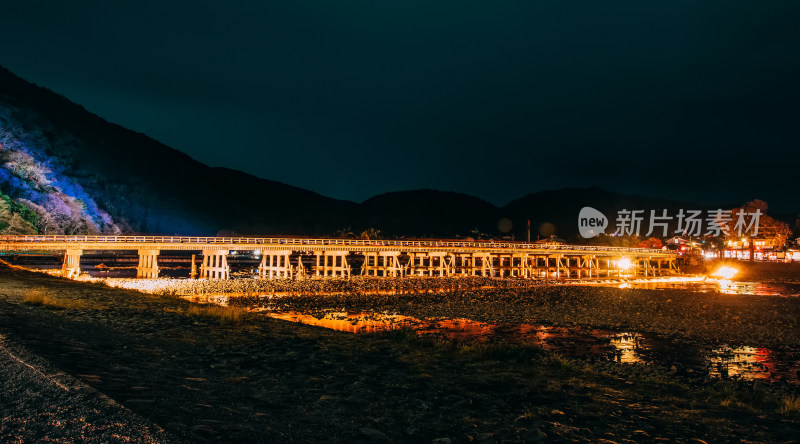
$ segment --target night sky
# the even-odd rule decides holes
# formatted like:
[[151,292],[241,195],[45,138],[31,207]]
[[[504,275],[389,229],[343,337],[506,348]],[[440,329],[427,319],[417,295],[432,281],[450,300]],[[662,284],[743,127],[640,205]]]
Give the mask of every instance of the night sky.
[[22,77],[64,95],[110,121],[147,134],[210,165],[230,167],[342,199],[360,201],[379,193],[408,189],[431,188],[469,193],[501,205],[530,192],[554,188],[598,185],[610,190],[709,203],[738,203],[760,197],[778,211],[800,212],[798,131],[800,118],[800,2],[488,1],[198,1],[27,1],[3,3],[0,63]]

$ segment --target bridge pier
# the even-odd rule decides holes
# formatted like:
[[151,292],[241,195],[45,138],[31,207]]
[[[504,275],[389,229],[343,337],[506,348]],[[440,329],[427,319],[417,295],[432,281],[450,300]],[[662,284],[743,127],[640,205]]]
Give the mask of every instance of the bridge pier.
[[656,262],[657,266],[656,268],[657,276],[665,276],[675,274],[678,272],[674,259],[667,258],[667,259],[660,258],[651,259]]
[[387,251],[385,252],[364,252],[364,260],[361,271],[362,275],[402,277],[404,271],[399,259],[400,251]]
[[493,257],[497,260],[496,261],[495,270],[498,277],[505,277],[506,273],[509,269],[509,266],[505,265],[506,260],[507,256],[503,254],[499,254]]
[[425,276],[450,276],[452,272],[452,266],[449,255],[445,252],[408,252],[409,260],[407,268],[410,275]]
[[351,268],[347,262],[347,257],[351,253],[348,251],[313,251],[316,257],[315,276],[320,276],[325,277],[329,276],[334,277],[350,277],[351,273]]
[[496,255],[497,263],[494,267],[494,274],[498,277],[521,277],[526,275],[527,253],[505,253]]
[[230,279],[230,270],[227,261],[229,250],[203,250],[203,262],[201,268],[201,278],[212,279]]
[[149,278],[153,279],[158,278],[159,272],[159,268],[157,262],[157,258],[160,253],[160,250],[149,250],[151,249],[143,250],[138,250],[139,261],[137,268],[137,278]]
[[667,260],[669,263],[669,273],[674,275],[675,274],[679,274],[680,270],[678,268],[677,263],[677,259],[675,258],[671,258]]
[[65,253],[64,259],[61,272],[61,276],[72,279],[80,275],[80,258],[82,254],[82,250],[78,249],[68,249]]
[[304,264],[303,266],[302,258],[302,254],[299,254],[297,260],[297,265],[295,269],[295,279],[304,279],[306,276],[306,270]]
[[595,255],[585,255],[578,258],[579,262],[578,273],[578,278],[588,277],[589,278],[595,277],[599,277],[599,265]]
[[457,276],[467,276],[471,275],[472,271],[472,255],[467,253],[450,253],[449,256],[450,263],[452,264],[452,273]]
[[526,277],[527,275],[526,267],[528,255],[527,253],[514,253],[509,256],[510,266],[510,277]]
[[528,258],[527,270],[528,268],[528,275],[525,277],[532,278],[539,278],[547,276],[542,270],[542,257],[538,255],[533,255]]
[[273,277],[282,278],[293,278],[294,270],[290,262],[291,250],[283,250],[281,251],[263,251],[261,262],[258,269],[259,271],[259,278],[264,279],[272,279]]
[[491,253],[472,253],[473,261],[473,275],[477,276],[478,275],[486,277],[490,277],[494,276],[493,262]]

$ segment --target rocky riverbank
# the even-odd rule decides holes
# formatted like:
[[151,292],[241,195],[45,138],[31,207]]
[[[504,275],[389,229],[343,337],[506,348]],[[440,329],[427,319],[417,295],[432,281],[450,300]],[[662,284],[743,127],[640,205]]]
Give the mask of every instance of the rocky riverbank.
[[[165,428],[169,440],[179,442],[342,442],[533,442],[542,440],[584,442],[677,440],[786,442],[800,435],[800,396],[789,387],[773,384],[687,379],[655,367],[574,361],[529,345],[451,343],[402,331],[376,335],[354,335],[271,319],[232,308],[204,309],[181,299],[58,279],[41,274],[0,268],[0,331],[10,343],[22,346],[148,421]],[[3,427],[0,440],[13,442],[22,436],[18,424]],[[46,429],[50,424],[33,415],[26,427]],[[52,402],[38,404],[47,412],[70,400],[53,398]],[[560,304],[554,296],[542,304]],[[453,296],[443,299],[457,307]],[[10,407],[3,414],[20,414]],[[411,307],[411,298],[400,303]],[[512,301],[500,299],[489,305]]]
[[235,279],[225,280],[160,278],[156,279],[93,278],[84,276],[79,279],[88,282],[101,283],[111,287],[135,290],[151,294],[175,295],[226,294],[267,293],[293,293],[305,295],[359,293],[373,294],[377,292],[391,293],[392,294],[453,291],[472,289],[503,288],[529,288],[547,285],[547,281],[513,278],[469,277],[419,277],[397,278],[355,276],[350,278],[324,278],[290,279]]

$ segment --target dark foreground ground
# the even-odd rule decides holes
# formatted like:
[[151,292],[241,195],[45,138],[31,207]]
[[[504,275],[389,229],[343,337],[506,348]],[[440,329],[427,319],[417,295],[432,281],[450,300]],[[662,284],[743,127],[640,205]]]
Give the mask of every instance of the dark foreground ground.
[[[340,441],[363,442],[503,442],[572,441],[585,442],[730,441],[789,442],[800,438],[800,399],[786,388],[746,382],[690,380],[660,369],[642,366],[575,361],[527,345],[451,343],[402,331],[376,335],[354,335],[275,320],[230,309],[203,308],[181,300],[63,280],[29,272],[0,268],[0,332],[6,342],[44,359],[39,364],[51,368],[38,378],[14,371],[9,360],[0,360],[4,374],[4,386],[29,387],[0,393],[0,442],[37,441],[51,433],[50,414],[84,404],[82,398],[50,394],[44,388],[51,372],[61,369],[99,392],[92,396],[117,402],[92,404],[98,411],[94,416],[77,414],[85,422],[97,421],[107,407],[109,414],[129,415],[114,439],[108,439],[107,428],[64,424],[64,432],[75,426],[74,439],[92,441],[291,442]],[[33,394],[43,400],[26,403],[18,398]],[[551,294],[545,303],[566,305]]]

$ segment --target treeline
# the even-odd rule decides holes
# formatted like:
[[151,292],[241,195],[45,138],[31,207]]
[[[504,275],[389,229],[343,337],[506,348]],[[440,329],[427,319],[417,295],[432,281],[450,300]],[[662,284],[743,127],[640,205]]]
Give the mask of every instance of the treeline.
[[34,126],[35,130],[28,128],[18,118],[13,108],[3,106],[0,110],[0,234],[82,234],[119,233],[121,229],[107,212],[100,208],[93,198],[68,174],[68,166],[63,163],[62,158],[49,155],[49,152],[57,151],[40,126]]

